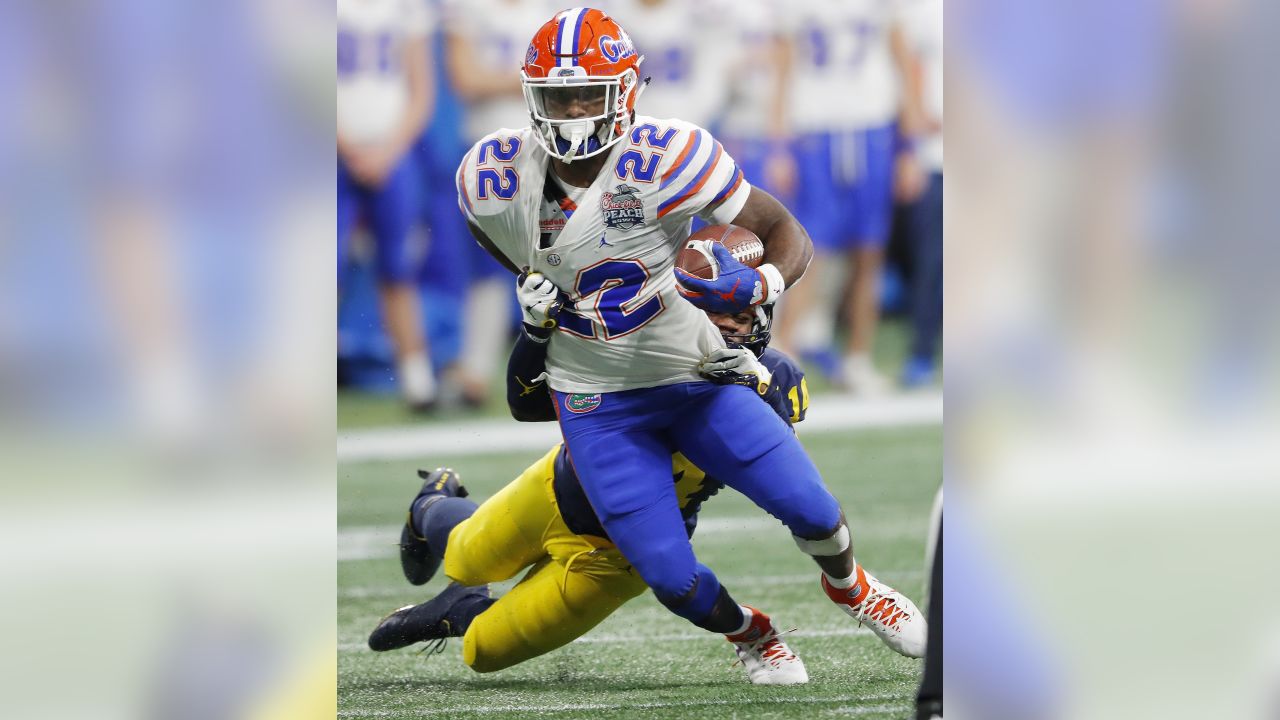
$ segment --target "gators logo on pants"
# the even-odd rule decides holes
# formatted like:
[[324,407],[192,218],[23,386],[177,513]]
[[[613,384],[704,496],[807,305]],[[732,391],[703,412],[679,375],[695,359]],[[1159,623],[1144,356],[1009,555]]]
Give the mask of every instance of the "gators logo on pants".
[[599,407],[602,401],[601,395],[597,394],[592,395],[580,394],[568,394],[565,399],[565,407],[570,413],[581,414],[589,412]]

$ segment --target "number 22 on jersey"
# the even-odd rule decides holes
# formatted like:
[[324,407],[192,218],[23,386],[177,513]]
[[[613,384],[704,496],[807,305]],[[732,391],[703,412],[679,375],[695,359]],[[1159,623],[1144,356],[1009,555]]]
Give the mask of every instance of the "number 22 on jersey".
[[[598,292],[595,308],[595,316],[603,330],[603,339],[607,341],[622,337],[642,327],[664,310],[663,301],[658,294],[643,302],[636,303],[649,278],[649,272],[639,260],[608,259],[579,271],[574,290],[577,297],[584,299]],[[579,336],[593,339],[597,337],[596,323],[583,312],[567,309],[558,317],[561,329]]]
[[485,167],[490,161],[491,156],[501,163],[511,163],[521,150],[521,139],[514,136],[504,140],[492,139],[479,147],[477,162],[478,167],[476,179],[477,189],[477,197],[481,200],[488,199],[492,195],[503,200],[511,200],[519,190],[519,175],[513,166],[504,164],[497,167]]

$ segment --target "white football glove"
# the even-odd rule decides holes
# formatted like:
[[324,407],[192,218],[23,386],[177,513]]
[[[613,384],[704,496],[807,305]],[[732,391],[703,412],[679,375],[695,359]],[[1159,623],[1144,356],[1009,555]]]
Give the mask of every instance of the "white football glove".
[[[523,314],[523,323],[533,329],[550,330],[557,326],[557,316],[564,304],[559,288],[539,272],[525,272],[518,277],[516,295]],[[535,333],[541,337],[546,337],[550,333]]]
[[752,351],[746,348],[726,348],[715,350],[699,364],[698,371],[700,375],[718,384],[741,384],[753,388],[762,396],[768,392],[772,379],[769,370],[763,365]]

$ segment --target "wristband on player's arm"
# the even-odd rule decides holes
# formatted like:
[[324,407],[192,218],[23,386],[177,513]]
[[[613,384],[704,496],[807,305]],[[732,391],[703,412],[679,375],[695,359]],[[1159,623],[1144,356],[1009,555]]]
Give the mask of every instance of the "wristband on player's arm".
[[760,304],[767,305],[775,303],[785,289],[785,281],[780,271],[772,263],[766,263],[756,269],[761,275],[764,287],[763,298]]

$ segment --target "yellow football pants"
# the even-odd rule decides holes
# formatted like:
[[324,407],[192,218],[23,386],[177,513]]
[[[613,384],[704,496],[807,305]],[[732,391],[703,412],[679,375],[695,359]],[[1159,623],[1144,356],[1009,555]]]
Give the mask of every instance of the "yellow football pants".
[[444,573],[452,580],[470,586],[509,580],[526,567],[531,567],[516,586],[475,619],[464,636],[463,661],[476,672],[498,671],[560,647],[589,631],[626,602],[647,588],[614,545],[599,537],[574,535],[566,526],[557,507],[552,484],[557,446],[479,507],[474,514],[451,531],[444,560]]

